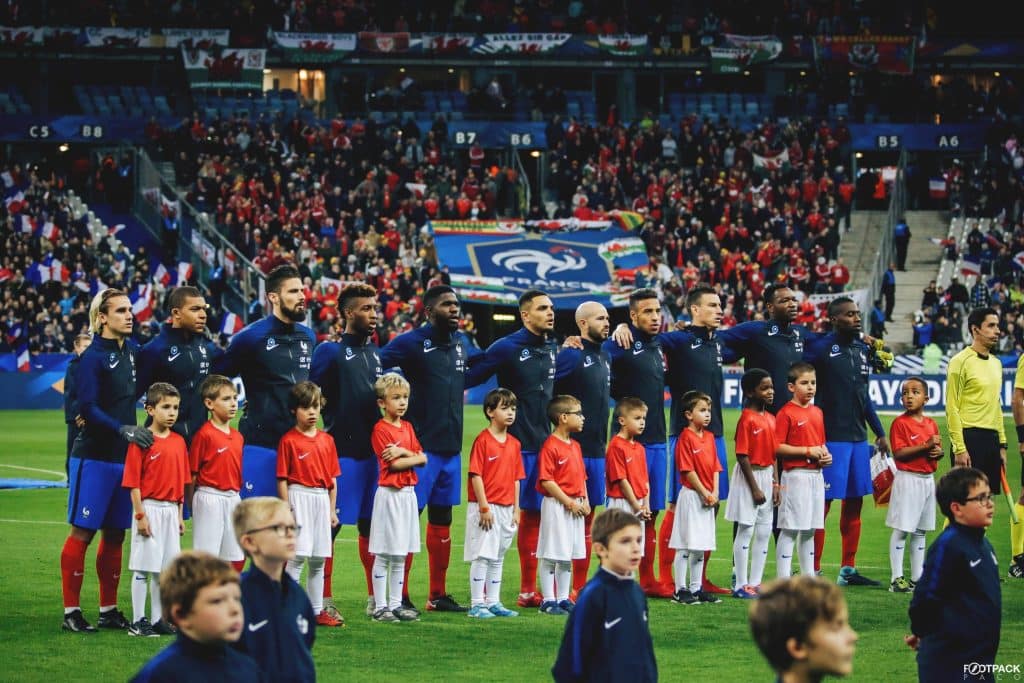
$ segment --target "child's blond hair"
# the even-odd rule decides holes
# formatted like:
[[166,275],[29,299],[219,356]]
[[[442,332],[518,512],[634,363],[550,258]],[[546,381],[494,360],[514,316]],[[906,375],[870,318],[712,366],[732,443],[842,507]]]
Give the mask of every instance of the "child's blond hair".
[[291,513],[291,508],[288,502],[276,497],[262,496],[243,499],[235,509],[232,516],[232,524],[236,539],[240,545],[242,536],[263,525],[279,511],[283,509]]
[[410,384],[403,376],[396,373],[386,373],[375,381],[374,388],[378,399],[385,399],[388,390],[396,388],[404,389],[406,392],[410,392]]

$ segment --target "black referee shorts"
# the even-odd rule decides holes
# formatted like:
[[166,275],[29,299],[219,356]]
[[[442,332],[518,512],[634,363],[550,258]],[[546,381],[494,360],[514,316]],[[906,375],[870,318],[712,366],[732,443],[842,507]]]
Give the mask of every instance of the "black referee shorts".
[[[983,472],[989,480],[990,488],[994,494],[1001,491],[1001,473],[1002,463],[1000,455],[1000,444],[998,432],[990,429],[968,427],[963,430],[964,443],[971,460],[971,466]],[[952,464],[955,466],[955,459]]]

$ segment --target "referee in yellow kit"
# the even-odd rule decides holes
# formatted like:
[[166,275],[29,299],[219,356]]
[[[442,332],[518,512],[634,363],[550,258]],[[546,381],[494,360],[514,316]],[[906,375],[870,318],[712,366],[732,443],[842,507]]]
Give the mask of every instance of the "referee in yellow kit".
[[948,364],[946,410],[947,426],[952,446],[954,466],[974,467],[985,473],[994,492],[1000,488],[1000,471],[1006,460],[1007,444],[1001,405],[1003,378],[1001,361],[992,353],[1001,335],[998,315],[993,308],[977,308],[968,315],[968,327],[973,343],[953,357]]

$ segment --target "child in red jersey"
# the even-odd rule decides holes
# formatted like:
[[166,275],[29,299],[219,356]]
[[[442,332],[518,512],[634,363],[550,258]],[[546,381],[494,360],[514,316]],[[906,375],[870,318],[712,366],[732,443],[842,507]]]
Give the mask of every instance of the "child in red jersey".
[[813,366],[803,362],[793,363],[789,371],[787,385],[794,398],[781,408],[776,416],[776,433],[779,444],[777,454],[782,466],[778,520],[779,536],[776,542],[777,569],[778,577],[782,578],[791,576],[794,546],[798,552],[801,573],[807,575],[814,573],[814,531],[824,527],[824,479],[820,469],[831,464],[832,457],[825,445],[825,432],[822,411],[812,403],[816,390],[816,374]]
[[323,610],[324,574],[325,560],[333,554],[332,528],[339,524],[336,512],[337,477],[341,474],[334,439],[316,427],[324,401],[320,388],[310,381],[296,383],[289,393],[289,408],[295,416],[297,425],[282,436],[277,449],[277,467],[278,497],[290,503],[298,530],[295,542],[295,557],[288,561],[286,570],[295,581],[299,581],[303,565],[307,563],[306,589],[318,625],[336,627],[345,624]]
[[384,417],[374,425],[370,442],[379,462],[379,479],[372,510],[369,543],[369,552],[375,556],[372,572],[374,606],[373,619],[379,622],[418,621],[418,611],[402,606],[402,592],[407,556],[420,551],[420,537],[416,491],[417,476],[414,467],[426,463],[426,457],[410,423],[401,419],[408,407],[410,386],[405,377],[389,372],[376,381],[375,389]]
[[733,470],[730,488],[731,492],[726,505],[725,518],[738,524],[733,546],[735,581],[733,596],[742,599],[755,598],[763,576],[772,526],[773,506],[778,503],[779,491],[775,470],[775,454],[778,446],[775,417],[766,409],[773,404],[774,392],[773,382],[769,373],[756,367],[746,372],[740,382],[746,402],[737,425],[735,438],[737,462]]
[[543,443],[538,456],[538,471],[537,490],[543,495],[537,553],[540,564],[542,600],[539,610],[542,614],[565,616],[572,611],[574,604],[568,597],[571,586],[572,560],[586,557],[584,518],[591,510],[587,495],[585,470],[580,445],[570,435],[582,431],[584,420],[581,403],[572,396],[558,395],[549,403],[548,416],[554,427],[552,434]]
[[235,570],[240,572],[244,566],[244,555],[236,539],[232,524],[233,511],[240,502],[241,472],[243,436],[229,424],[237,412],[237,391],[229,378],[221,375],[209,375],[198,388],[211,418],[194,435],[189,452],[189,459],[192,481],[186,488],[186,500],[192,500],[193,548],[210,553],[232,563]]
[[[897,470],[893,484],[885,524],[893,529],[890,539],[891,592],[904,593],[912,592],[923,571],[926,547],[926,532],[935,529],[935,484],[933,476],[943,452],[937,424],[922,412],[928,397],[927,386],[922,378],[912,377],[903,382],[901,394],[905,412],[894,420],[890,428],[890,443]],[[904,549],[910,543],[910,581],[906,579],[903,570]]]
[[[715,515],[719,492],[719,473],[722,468],[718,459],[714,436],[707,428],[711,420],[711,398],[702,392],[689,391],[681,398],[681,409],[688,424],[677,440],[675,455],[676,469],[682,485],[678,494],[670,547],[677,550],[674,561],[675,593],[672,599],[682,604],[711,604],[722,602],[715,594],[702,590],[704,552],[716,550],[715,531]],[[690,578],[688,585],[686,579],[688,570]]]
[[637,441],[637,437],[643,433],[646,425],[647,405],[639,398],[625,397],[616,402],[616,418],[620,428],[619,432],[610,439],[606,453],[606,507],[625,510],[638,518],[642,533],[651,515],[648,498],[650,489],[644,445]]
[[514,538],[520,517],[519,499],[520,481],[526,477],[522,463],[520,442],[507,431],[516,418],[517,398],[509,389],[499,388],[488,392],[483,403],[484,412],[491,424],[476,437],[471,451],[468,473],[468,498],[464,560],[470,562],[471,607],[467,615],[472,618],[513,617],[519,613],[505,608],[500,599],[503,559]]
[[[159,586],[159,573],[180,551],[180,537],[184,532],[183,505],[185,485],[190,482],[187,449],[184,439],[170,430],[178,416],[180,394],[172,384],[158,382],[149,387],[145,399],[145,410],[152,420],[153,445],[144,450],[135,444],[130,444],[127,451],[122,486],[129,489],[134,513],[131,532],[131,545],[129,568],[134,574],[132,584],[133,622],[129,628],[129,635],[150,637],[175,634],[174,630],[162,616]],[[144,617],[148,581],[152,622]]]

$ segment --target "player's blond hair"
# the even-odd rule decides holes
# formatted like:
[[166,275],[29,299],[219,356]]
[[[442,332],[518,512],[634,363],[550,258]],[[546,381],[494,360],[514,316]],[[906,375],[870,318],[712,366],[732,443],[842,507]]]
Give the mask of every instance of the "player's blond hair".
[[410,392],[410,383],[402,376],[396,373],[386,373],[375,381],[374,388],[378,399],[384,399],[388,390],[398,388]]
[[218,586],[239,582],[239,577],[230,564],[206,552],[186,550],[177,556],[159,575],[160,597],[164,618],[174,621],[174,606],[178,606],[183,616],[189,614],[200,591],[207,586]]
[[112,288],[107,288],[97,293],[91,301],[89,312],[89,328],[94,334],[102,334],[102,324],[99,320],[100,313],[107,314],[110,300],[119,296],[127,296],[127,293],[121,290]]

